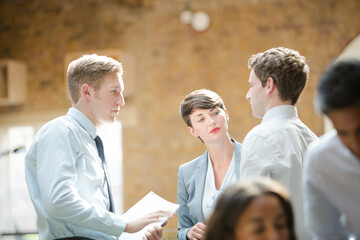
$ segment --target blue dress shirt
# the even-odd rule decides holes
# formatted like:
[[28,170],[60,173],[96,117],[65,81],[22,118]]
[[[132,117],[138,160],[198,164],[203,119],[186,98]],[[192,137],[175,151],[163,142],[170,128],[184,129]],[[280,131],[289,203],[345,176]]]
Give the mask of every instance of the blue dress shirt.
[[38,225],[39,239],[43,240],[76,236],[81,236],[94,239],[117,239],[125,229],[126,224],[123,218],[107,210],[109,202],[107,190],[104,186],[104,173],[94,139],[97,135],[95,126],[85,115],[75,108],[70,108],[67,115],[57,118],[44,125],[37,134],[32,145],[25,156],[25,169],[27,186],[38,217]]

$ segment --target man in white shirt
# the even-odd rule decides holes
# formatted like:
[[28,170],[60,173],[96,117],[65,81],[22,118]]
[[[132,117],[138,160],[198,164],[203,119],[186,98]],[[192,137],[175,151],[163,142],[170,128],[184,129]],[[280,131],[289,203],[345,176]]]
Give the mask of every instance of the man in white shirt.
[[[42,127],[37,134],[32,145],[25,156],[25,169],[27,186],[38,217],[39,240],[66,239],[96,239],[115,240],[124,232],[137,232],[148,224],[159,221],[159,217],[167,217],[172,214],[162,211],[152,213],[134,221],[128,221],[115,213],[102,142],[96,131],[101,124],[114,122],[120,108],[125,104],[123,95],[122,64],[109,57],[93,55],[84,56],[70,63],[67,74],[68,88],[72,103],[67,115],[54,119]],[[161,238],[162,232],[162,227],[153,227],[144,237],[150,240],[157,240]]]
[[337,63],[329,68],[323,75],[319,82],[318,86],[317,107],[320,112],[328,116],[332,122],[335,129],[321,137],[319,141],[311,145],[306,155],[304,167],[304,176],[303,180],[305,207],[305,214],[306,224],[309,230],[316,240],[327,240],[360,239],[360,121],[360,59],[356,59]]
[[255,54],[249,59],[248,66],[251,71],[249,81],[250,87],[246,97],[250,102],[252,109],[252,115],[257,118],[262,118],[262,122],[251,130],[244,139],[241,157],[240,172],[240,179],[246,179],[255,176],[266,176],[278,181],[288,188],[294,209],[296,230],[299,240],[308,240],[310,237],[304,227],[303,212],[303,204],[301,188],[303,158],[309,144],[318,138],[298,117],[295,105],[305,85],[309,75],[309,68],[304,57],[294,50],[280,47],[270,49],[262,53]]

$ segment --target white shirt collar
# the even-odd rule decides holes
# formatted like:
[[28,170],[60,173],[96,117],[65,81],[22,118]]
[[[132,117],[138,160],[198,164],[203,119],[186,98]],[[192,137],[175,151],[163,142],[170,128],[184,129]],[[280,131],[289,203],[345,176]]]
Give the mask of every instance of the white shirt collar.
[[297,110],[295,106],[291,105],[281,105],[272,108],[266,112],[262,120],[262,124],[263,123],[267,122],[277,117],[281,116],[294,117],[298,117]]

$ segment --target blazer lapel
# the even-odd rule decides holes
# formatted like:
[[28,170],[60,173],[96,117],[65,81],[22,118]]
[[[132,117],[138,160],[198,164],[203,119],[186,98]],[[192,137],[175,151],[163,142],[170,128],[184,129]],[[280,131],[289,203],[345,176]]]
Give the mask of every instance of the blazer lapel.
[[236,179],[237,181],[240,180],[240,170],[241,154],[241,144],[234,140],[235,139],[230,139],[234,142],[235,150],[234,149],[235,153],[235,165]]
[[203,194],[204,192],[205,182],[208,164],[208,151],[206,151],[202,156],[195,172],[195,186],[199,190],[195,191],[195,195],[194,199],[197,199],[197,204],[199,204],[197,208],[197,212],[196,216],[199,216],[198,222],[204,222],[204,217],[202,205]]
[[[205,183],[208,165],[208,152],[206,149],[206,152],[202,155],[196,168],[194,171],[194,175],[196,176],[194,181],[195,183],[194,185],[196,189],[194,189],[195,193],[194,194],[194,199],[196,199],[193,204],[196,204],[196,216],[198,216],[198,220],[197,218],[195,222],[203,222],[205,221],[203,212],[202,203],[205,186]],[[241,144],[234,140],[234,139],[230,139],[234,142],[235,148],[235,162],[236,180],[240,180],[240,166],[241,148]]]

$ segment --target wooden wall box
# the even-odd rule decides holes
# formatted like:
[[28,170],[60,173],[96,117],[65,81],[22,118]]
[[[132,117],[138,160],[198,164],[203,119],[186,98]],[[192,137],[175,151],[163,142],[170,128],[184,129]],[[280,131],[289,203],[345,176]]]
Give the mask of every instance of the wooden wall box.
[[23,62],[17,60],[7,59],[1,59],[0,62],[0,106],[7,106],[20,105],[24,104],[26,100],[27,90],[26,66]]

